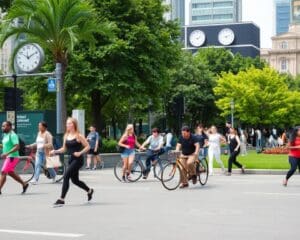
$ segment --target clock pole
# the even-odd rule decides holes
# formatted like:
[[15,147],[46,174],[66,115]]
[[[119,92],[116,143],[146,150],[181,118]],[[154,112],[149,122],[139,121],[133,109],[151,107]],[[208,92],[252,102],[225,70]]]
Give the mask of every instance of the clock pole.
[[14,130],[17,134],[17,76],[18,75],[14,74],[12,76],[14,83]]
[[56,110],[57,130],[57,134],[59,137],[62,133],[63,135],[62,111],[62,93],[61,89],[62,73],[62,67],[61,63],[56,63],[56,67],[55,72],[57,85],[56,98]]

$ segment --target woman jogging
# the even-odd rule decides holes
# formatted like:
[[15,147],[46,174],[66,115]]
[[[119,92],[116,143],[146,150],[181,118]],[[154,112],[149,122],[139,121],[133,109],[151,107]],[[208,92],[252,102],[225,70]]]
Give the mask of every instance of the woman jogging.
[[228,142],[229,146],[230,154],[228,161],[228,171],[227,176],[230,176],[232,171],[232,164],[236,165],[236,166],[242,170],[242,173],[246,172],[245,171],[244,167],[237,161],[237,156],[238,156],[240,152],[240,148],[241,144],[239,137],[236,130],[234,128],[230,128],[228,138]]
[[87,192],[88,202],[92,199],[94,191],[93,189],[88,187],[85,183],[79,180],[79,169],[83,166],[84,162],[83,155],[89,151],[90,147],[84,136],[79,133],[77,120],[74,118],[68,118],[66,125],[66,132],[64,136],[63,147],[57,150],[51,151],[51,154],[62,154],[67,151],[69,158],[69,165],[64,176],[61,197],[54,204],[54,206],[61,206],[65,204],[65,198],[69,188],[69,184],[70,178],[73,183]]
[[[48,127],[46,122],[43,121],[39,123],[38,127],[39,131],[35,143],[27,146],[26,147],[31,149],[36,148],[37,150],[36,154],[35,167],[35,173],[33,179],[29,182],[35,186],[38,182],[42,167],[44,166],[46,159],[47,156],[49,156],[49,152],[54,149],[53,148],[53,138],[50,132],[48,131],[47,130],[47,126]],[[55,182],[56,173],[54,169],[52,168],[48,168],[48,171],[53,182]]]
[[209,168],[209,175],[213,175],[213,163],[214,157],[218,163],[221,167],[222,168],[222,172],[225,173],[225,168],[223,163],[221,159],[221,143],[223,142],[225,143],[226,141],[224,137],[220,134],[218,132],[216,127],[214,126],[212,126],[208,135],[208,146]]
[[286,186],[290,177],[294,174],[297,169],[298,165],[300,161],[300,127],[297,127],[292,130],[292,131],[288,145],[289,149],[290,149],[289,154],[289,162],[291,166],[291,167],[287,174],[285,179],[283,181],[283,185]]
[[141,146],[137,140],[137,138],[134,132],[134,128],[132,124],[128,124],[130,125],[127,125],[126,129],[118,144],[123,149],[121,153],[121,157],[123,161],[123,174],[122,179],[125,183],[127,179],[130,179],[130,175],[133,162],[134,162],[135,154],[135,147],[136,145],[139,149]]

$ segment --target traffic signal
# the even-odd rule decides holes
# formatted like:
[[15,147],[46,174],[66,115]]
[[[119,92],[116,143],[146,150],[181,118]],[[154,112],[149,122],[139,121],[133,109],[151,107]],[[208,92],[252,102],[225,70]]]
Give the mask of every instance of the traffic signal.
[[5,89],[4,87],[4,111],[14,111],[16,106],[17,110],[16,108],[17,111],[22,111],[23,109],[23,90],[19,89],[18,88],[16,92],[17,96],[15,96],[15,89],[10,87],[6,87]]

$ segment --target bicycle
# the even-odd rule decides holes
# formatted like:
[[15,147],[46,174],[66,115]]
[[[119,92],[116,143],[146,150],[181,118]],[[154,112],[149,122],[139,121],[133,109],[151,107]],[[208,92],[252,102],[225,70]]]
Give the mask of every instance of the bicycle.
[[[17,174],[22,175],[23,179],[26,183],[32,180],[34,176],[35,172],[35,155],[33,151],[32,150],[28,156],[21,156],[20,155],[18,164],[16,166],[15,170]],[[56,173],[56,183],[60,182],[63,178],[64,174],[66,170],[66,166],[63,160],[61,167],[54,168],[54,169]],[[42,166],[42,170],[45,175],[48,179],[51,179],[50,173],[49,173],[48,169],[44,166]]]
[[[179,152],[171,152],[168,157],[172,159],[164,168],[161,175],[161,181],[163,186],[168,190],[173,190],[177,189],[182,181],[182,179],[183,171],[188,173],[188,180],[192,177],[189,173],[188,169],[186,169],[183,165],[180,160],[180,157],[181,153]],[[201,160],[197,159],[195,160],[194,165],[196,170],[196,174],[199,180],[199,181],[202,186],[206,185],[206,184],[208,180],[208,166],[207,161],[205,158]]]
[[[141,158],[144,152],[138,151],[136,151],[136,156],[132,166],[130,177],[128,180],[130,182],[135,182],[139,180],[142,176],[146,168]],[[158,155],[157,157],[157,162],[153,165],[152,166],[154,177],[161,181],[161,173],[164,167],[168,162],[168,160],[162,159]],[[121,182],[122,182],[123,170],[123,161],[122,159],[117,162],[117,163],[114,168],[114,174],[117,179]]]

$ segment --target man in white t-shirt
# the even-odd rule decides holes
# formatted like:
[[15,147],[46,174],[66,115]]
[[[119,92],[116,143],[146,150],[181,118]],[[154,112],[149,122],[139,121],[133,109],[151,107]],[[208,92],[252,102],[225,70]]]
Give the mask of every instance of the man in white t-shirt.
[[147,178],[151,169],[151,161],[153,165],[155,165],[159,155],[160,155],[164,152],[163,149],[164,142],[163,138],[159,133],[159,129],[157,128],[153,128],[152,131],[152,135],[147,138],[147,139],[142,145],[140,149],[145,150],[147,149],[145,147],[149,145],[148,149],[147,150],[146,169],[143,174],[144,174],[144,179],[148,179]]

